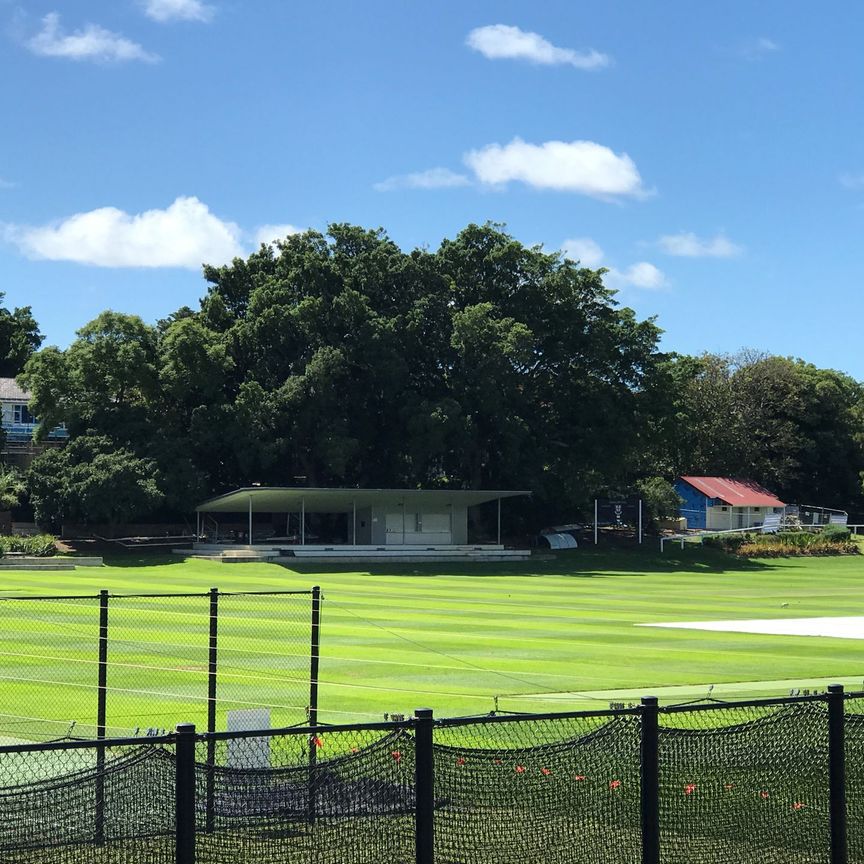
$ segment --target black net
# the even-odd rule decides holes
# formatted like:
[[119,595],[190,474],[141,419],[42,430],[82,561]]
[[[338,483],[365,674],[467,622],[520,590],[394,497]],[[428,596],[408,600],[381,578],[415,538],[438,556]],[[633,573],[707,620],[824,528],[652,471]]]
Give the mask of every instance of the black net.
[[639,727],[636,718],[625,716],[615,718],[589,717],[485,723],[435,729],[435,819],[436,861],[453,864],[543,864],[547,862],[639,862],[640,853]]
[[27,864],[92,864],[107,862],[114,864],[167,864],[174,861],[175,764],[172,745],[145,743],[104,749],[104,763],[97,747],[67,750],[0,752],[0,862]]
[[[613,714],[446,721],[434,727],[434,812],[436,861],[442,864],[558,864],[641,861],[640,717],[626,711]],[[204,864],[408,864],[415,855],[415,738],[411,722],[348,727],[198,737],[195,747],[195,809],[198,861]],[[667,864],[787,864],[827,862],[830,850],[828,713],[824,701],[807,699],[776,705],[694,707],[660,710],[659,755],[661,858]],[[173,740],[146,739],[114,745],[25,745],[0,747],[0,864],[112,864],[173,862],[177,768]],[[850,862],[864,860],[864,706],[850,698],[845,723]]]
[[780,864],[825,861],[830,842],[828,814],[828,728],[824,704],[807,702],[777,707],[722,708],[662,714],[659,745],[661,852],[663,862],[696,862]]
[[204,864],[240,864],[244,862],[315,862],[319,864],[394,864],[414,860],[414,761],[413,734],[396,726],[388,730],[323,731],[315,736],[300,734],[230,739],[213,745],[202,741],[198,746],[198,861]]
[[99,598],[25,599],[0,598],[0,684],[6,697],[0,709],[0,744],[55,740],[70,736],[87,738],[96,736],[99,621]]
[[849,856],[849,861],[864,861],[864,698],[857,696],[846,701],[845,734],[847,811]]

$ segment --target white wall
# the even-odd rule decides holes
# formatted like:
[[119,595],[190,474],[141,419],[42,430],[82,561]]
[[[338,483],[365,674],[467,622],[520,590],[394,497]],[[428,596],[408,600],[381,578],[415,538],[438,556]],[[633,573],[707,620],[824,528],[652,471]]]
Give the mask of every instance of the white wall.
[[784,508],[760,507],[745,507],[729,506],[718,505],[707,508],[706,526],[708,530],[716,531],[760,526],[763,522],[766,514],[782,513]]

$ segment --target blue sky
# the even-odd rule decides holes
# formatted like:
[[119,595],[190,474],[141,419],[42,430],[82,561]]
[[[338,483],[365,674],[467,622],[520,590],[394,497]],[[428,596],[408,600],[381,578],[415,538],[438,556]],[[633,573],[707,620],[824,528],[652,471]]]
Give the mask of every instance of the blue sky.
[[864,355],[857,349],[864,268],[864,154],[860,100],[864,9],[853,3],[833,5],[830,15],[805,2],[604,2],[287,3],[268,0],[0,0],[0,92],[4,121],[0,144],[0,264],[8,304],[32,305],[49,343],[68,344],[77,328],[109,306],[154,320],[185,304],[195,306],[205,289],[198,264],[244,253],[275,234],[341,220],[384,229],[404,248],[437,245],[470,222],[499,221],[523,242],[568,249],[589,264],[611,267],[608,279],[641,316],[657,315],[667,349],[733,351],[743,345],[796,356],[864,378]]

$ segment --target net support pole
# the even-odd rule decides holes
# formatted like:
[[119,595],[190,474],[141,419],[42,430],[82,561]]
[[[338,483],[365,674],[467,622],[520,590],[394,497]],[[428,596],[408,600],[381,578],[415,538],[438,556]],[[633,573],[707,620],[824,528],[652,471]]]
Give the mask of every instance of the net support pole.
[[179,724],[176,728],[176,739],[175,816],[175,864],[195,864],[196,852],[196,802],[195,769],[195,749],[196,737],[194,724]]
[[250,494],[249,498],[248,509],[248,544],[251,550],[253,539],[253,506],[252,497]]
[[641,545],[643,541],[643,502],[641,497],[638,502],[638,543]]
[[[108,638],[108,612],[109,594],[107,590],[101,590],[99,594],[99,627],[98,650],[97,691],[97,739],[102,740],[106,738],[107,712],[107,660]],[[95,842],[100,845],[105,842],[105,746],[98,746],[96,752],[95,817]]]
[[594,545],[598,545],[598,501],[595,497],[594,504]]
[[301,542],[301,546],[305,545],[305,496],[301,500],[300,532]]
[[319,739],[317,727],[318,723],[318,686],[320,655],[320,638],[321,592],[320,586],[313,586],[312,591],[310,656],[310,680],[308,720],[311,731],[309,739],[308,761],[309,769],[308,782],[307,821],[310,825],[315,822],[317,809],[317,750]]
[[642,864],[660,864],[659,813],[659,742],[658,701],[656,696],[644,696],[641,701],[640,772],[642,854],[641,859]]
[[829,808],[831,849],[830,864],[847,864],[848,856],[847,811],[845,757],[845,710],[844,689],[842,684],[836,683],[828,686],[828,732],[829,754]]
[[497,543],[500,547],[501,543],[501,500],[499,497],[497,500]]
[[[218,652],[218,588],[213,587],[209,593],[209,638],[208,661],[208,688],[207,733],[214,733],[216,729]],[[216,741],[211,738],[207,740],[206,807],[205,828],[208,834],[213,831],[215,822],[215,763]]]
[[434,720],[432,708],[415,709],[415,846],[415,856],[416,864],[434,864]]

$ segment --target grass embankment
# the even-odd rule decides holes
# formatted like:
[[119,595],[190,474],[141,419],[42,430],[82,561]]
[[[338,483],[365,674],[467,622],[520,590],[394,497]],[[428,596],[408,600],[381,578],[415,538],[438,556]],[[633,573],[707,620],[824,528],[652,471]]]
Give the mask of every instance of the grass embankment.
[[[368,719],[430,705],[440,716],[487,712],[497,703],[502,710],[545,711],[605,707],[609,700],[631,701],[650,691],[669,703],[704,696],[712,683],[719,697],[774,695],[836,679],[859,688],[864,677],[864,641],[644,628],[636,624],[717,619],[864,615],[861,557],[754,561],[737,560],[714,550],[689,548],[665,552],[579,550],[550,561],[479,565],[404,565],[354,570],[289,569],[271,564],[226,565],[212,562],[128,557],[109,560],[109,566],[72,572],[14,572],[7,575],[1,594],[90,594],[104,587],[117,594],[168,591],[303,589],[319,583],[324,591],[320,701],[323,719],[333,722]],[[197,598],[172,601],[112,600],[110,615],[109,725],[119,728],[170,726],[181,719],[205,723],[207,600]],[[66,720],[94,723],[97,619],[92,601],[0,604],[0,731],[10,737],[34,723],[17,717],[53,719],[43,734],[52,738]],[[220,618],[220,726],[227,708],[272,707],[274,724],[299,721],[306,703],[306,612],[295,601],[223,599]]]

